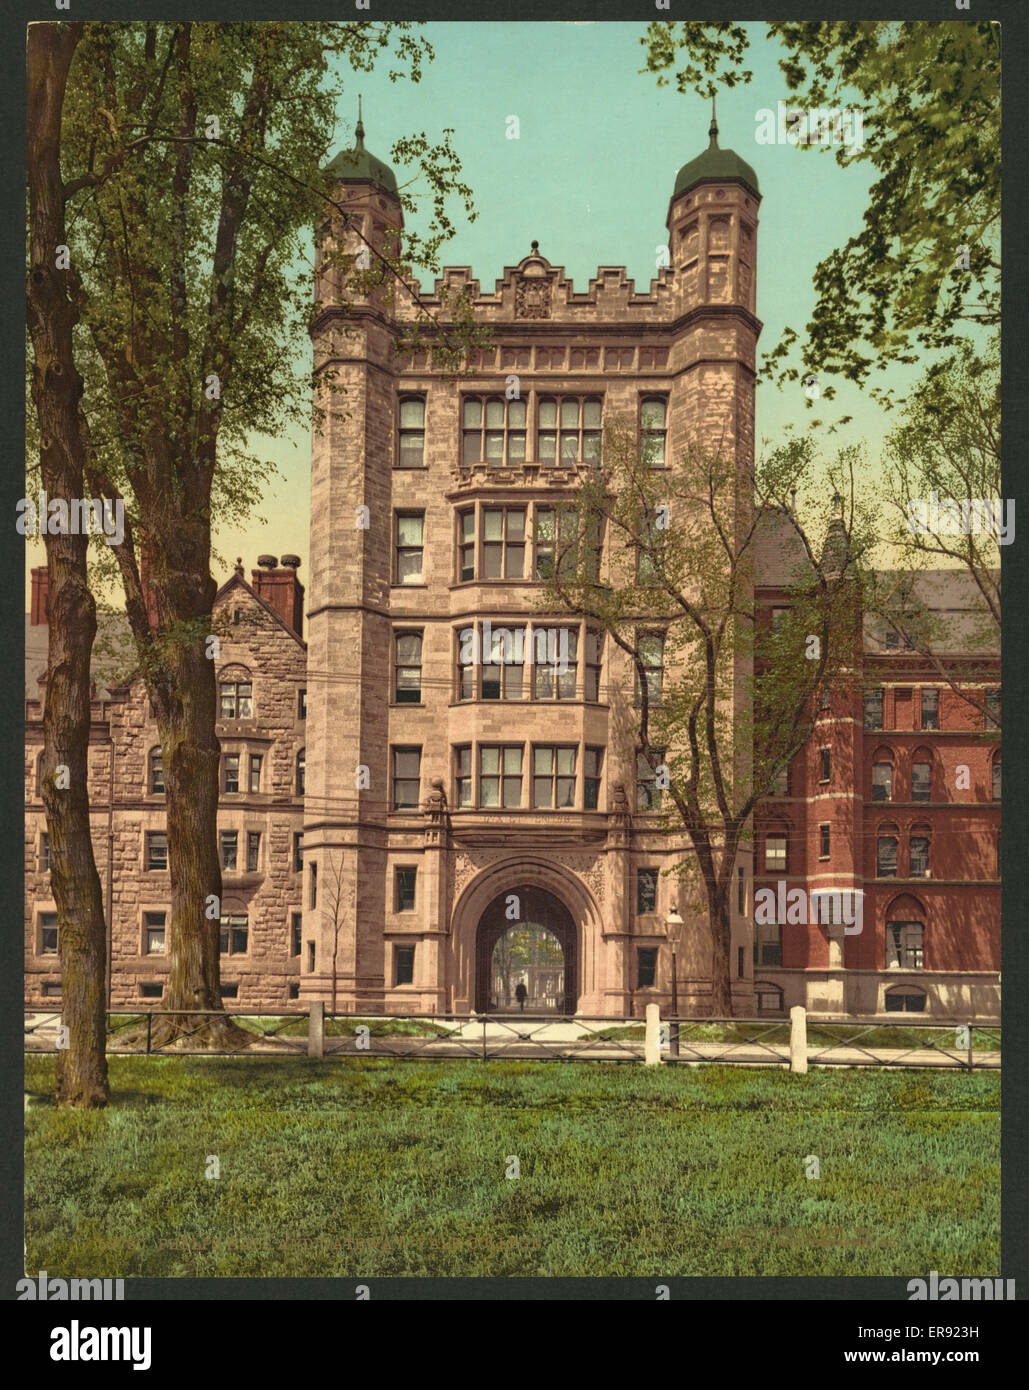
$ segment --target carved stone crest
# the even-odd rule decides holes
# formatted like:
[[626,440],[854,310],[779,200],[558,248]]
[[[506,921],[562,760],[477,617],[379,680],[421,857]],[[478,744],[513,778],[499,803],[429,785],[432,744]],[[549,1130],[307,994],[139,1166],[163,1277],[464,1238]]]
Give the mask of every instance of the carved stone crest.
[[536,278],[532,279],[522,278],[516,286],[515,295],[515,314],[516,318],[537,319],[545,319],[550,317],[551,309],[551,285],[548,279]]

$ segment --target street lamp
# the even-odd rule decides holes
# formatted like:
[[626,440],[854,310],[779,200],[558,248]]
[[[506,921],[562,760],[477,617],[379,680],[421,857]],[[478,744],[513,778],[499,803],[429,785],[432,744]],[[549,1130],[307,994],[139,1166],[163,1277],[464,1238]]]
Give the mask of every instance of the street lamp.
[[679,933],[684,923],[677,910],[677,906],[673,904],[666,920],[666,931],[671,944],[672,970],[672,994],[671,1007],[672,1021],[670,1025],[670,1053],[674,1056],[679,1056],[679,1033],[677,1020],[678,1010],[677,977],[677,948]]

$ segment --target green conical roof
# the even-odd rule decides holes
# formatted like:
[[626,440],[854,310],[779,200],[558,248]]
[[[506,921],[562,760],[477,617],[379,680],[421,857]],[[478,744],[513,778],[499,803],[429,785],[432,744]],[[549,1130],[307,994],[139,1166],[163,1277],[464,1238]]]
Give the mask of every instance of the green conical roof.
[[756,196],[760,197],[756,173],[751,166],[731,150],[724,150],[719,147],[717,139],[718,129],[714,118],[709,130],[710,142],[708,149],[681,168],[676,179],[673,197],[707,181],[734,181],[742,183]]
[[361,180],[375,182],[387,193],[398,196],[396,177],[388,166],[364,148],[364,127],[359,113],[356,131],[356,144],[354,148],[340,152],[327,167],[327,172],[339,180]]

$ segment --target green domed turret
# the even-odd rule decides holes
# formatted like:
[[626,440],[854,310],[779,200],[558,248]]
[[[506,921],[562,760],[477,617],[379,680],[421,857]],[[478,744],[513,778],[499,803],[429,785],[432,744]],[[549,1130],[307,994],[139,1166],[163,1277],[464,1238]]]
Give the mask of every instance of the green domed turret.
[[358,180],[374,182],[393,197],[399,197],[396,179],[390,167],[367,151],[364,146],[364,130],[359,107],[359,114],[356,130],[356,144],[354,148],[340,152],[326,168],[337,180]]
[[733,151],[719,148],[717,139],[718,129],[714,116],[709,130],[710,142],[708,149],[681,168],[676,179],[673,195],[675,197],[701,183],[712,181],[740,183],[756,196],[760,197],[756,173],[753,168]]

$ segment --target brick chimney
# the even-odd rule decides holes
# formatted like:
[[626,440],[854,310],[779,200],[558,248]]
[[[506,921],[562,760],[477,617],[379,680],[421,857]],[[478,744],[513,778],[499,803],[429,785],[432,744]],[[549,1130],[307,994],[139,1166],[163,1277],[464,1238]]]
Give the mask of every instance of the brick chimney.
[[296,572],[301,560],[297,555],[287,554],[282,556],[278,566],[274,555],[262,555],[258,557],[258,569],[252,571],[252,589],[298,636],[302,638],[304,585],[298,580]]
[[30,618],[32,626],[45,625],[48,621],[48,608],[49,604],[48,595],[48,568],[45,564],[31,569],[31,589]]

